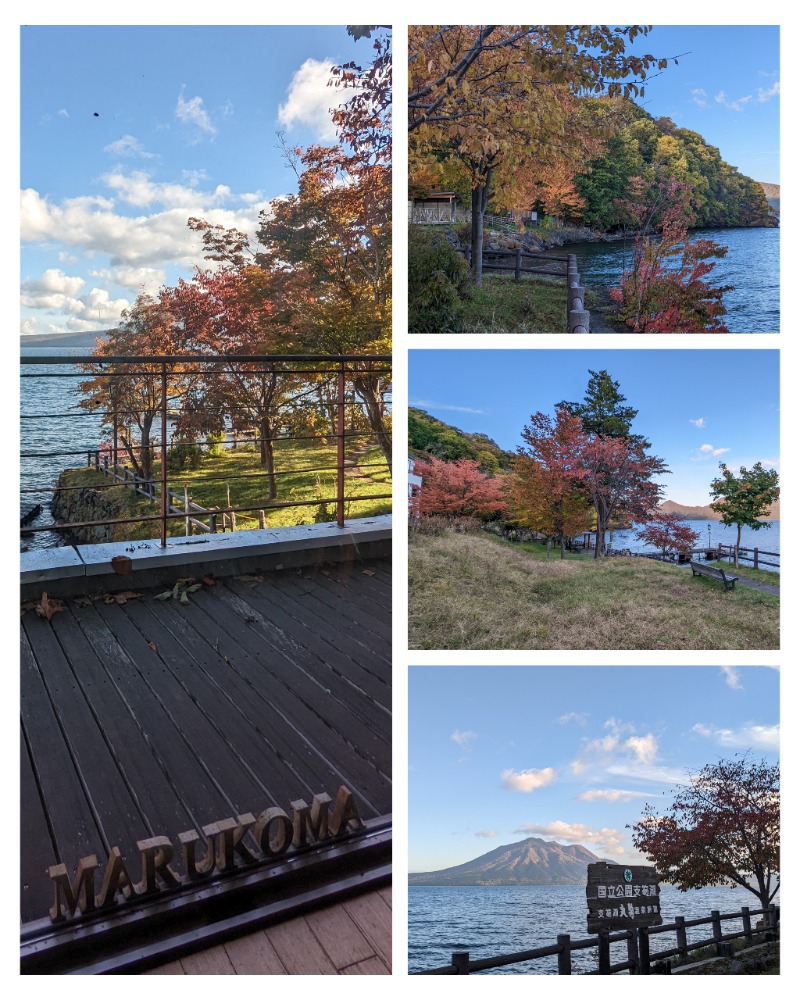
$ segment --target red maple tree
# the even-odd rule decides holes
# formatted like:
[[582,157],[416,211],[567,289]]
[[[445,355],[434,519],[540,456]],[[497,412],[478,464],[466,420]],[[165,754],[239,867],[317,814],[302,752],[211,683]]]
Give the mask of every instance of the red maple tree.
[[664,557],[668,552],[683,551],[689,549],[699,540],[700,534],[696,532],[688,525],[684,523],[678,514],[655,510],[650,514],[649,521],[636,533],[636,538],[660,550]]
[[464,458],[450,463],[431,456],[428,460],[415,462],[414,472],[423,479],[419,493],[417,511],[420,517],[436,515],[451,517],[490,517],[503,513],[506,508],[504,481],[498,477],[492,477],[481,471],[478,461]]
[[690,783],[674,790],[675,800],[666,810],[647,804],[642,819],[631,827],[633,845],[657,866],[661,878],[684,890],[720,884],[741,886],[757,896],[763,909],[767,908],[780,887],[780,846],[779,766],[762,761],[753,761],[745,754],[707,766],[691,777]]

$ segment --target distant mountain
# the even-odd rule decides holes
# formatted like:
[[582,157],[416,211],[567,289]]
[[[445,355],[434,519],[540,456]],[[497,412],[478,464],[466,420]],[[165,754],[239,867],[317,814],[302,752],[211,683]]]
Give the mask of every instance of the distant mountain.
[[[721,516],[709,506],[689,506],[670,501],[666,501],[660,505],[660,509],[667,513],[675,513],[688,520],[721,520]],[[765,520],[780,520],[780,500],[773,503]]]
[[28,335],[20,336],[20,349],[31,348],[54,347],[86,349],[87,353],[92,353],[95,347],[97,338],[104,339],[108,333],[107,329],[92,332],[76,333],[64,333],[45,335]]
[[532,837],[517,843],[500,847],[467,863],[435,872],[409,874],[409,885],[576,885],[586,885],[586,868],[588,864],[604,860],[581,845],[562,845],[552,841],[547,842],[539,838]]
[[759,182],[765,194],[767,201],[770,206],[776,213],[780,214],[780,185],[764,182]]

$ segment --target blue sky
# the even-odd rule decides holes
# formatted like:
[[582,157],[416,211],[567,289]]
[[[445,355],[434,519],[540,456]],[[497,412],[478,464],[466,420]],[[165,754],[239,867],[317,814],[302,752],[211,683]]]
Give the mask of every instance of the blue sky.
[[723,159],[756,181],[779,183],[780,52],[778,27],[763,25],[707,25],[673,26],[655,25],[648,36],[635,39],[628,47],[628,52],[663,57],[679,56],[678,65],[671,62],[666,70],[645,85],[645,96],[637,101],[654,117],[667,116],[679,126],[700,133],[709,144],[718,148]]
[[22,333],[82,332],[112,327],[141,290],[151,293],[192,273],[194,264],[203,264],[200,239],[185,226],[190,215],[253,234],[259,213],[271,200],[296,190],[296,180],[277,147],[276,130],[283,130],[291,147],[335,142],[329,110],[344,94],[326,86],[330,65],[353,59],[367,64],[372,54],[370,39],[354,42],[344,27],[184,26],[66,26],[21,27],[21,237]]
[[638,821],[644,802],[669,804],[669,791],[705,765],[752,749],[754,758],[777,762],[779,741],[779,672],[772,667],[668,666],[409,666],[409,872],[431,871],[463,863],[496,848],[534,836],[563,843],[580,843],[599,855],[621,863],[643,861],[633,852],[626,825]]
[[779,468],[779,397],[778,350],[545,350],[409,350],[409,405],[423,409],[434,417],[467,432],[484,432],[505,450],[515,451],[522,442],[519,434],[536,411],[552,414],[559,401],[579,402],[583,399],[591,371],[607,370],[631,406],[639,410],[632,429],[651,440],[652,452],[665,460],[672,473],[662,478],[666,499],[689,505],[709,504],[708,487],[722,461],[735,470],[759,461],[767,468]]

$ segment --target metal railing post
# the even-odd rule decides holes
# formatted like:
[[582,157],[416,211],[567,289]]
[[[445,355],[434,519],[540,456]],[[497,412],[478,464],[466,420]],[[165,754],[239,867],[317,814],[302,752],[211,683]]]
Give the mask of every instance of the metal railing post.
[[161,361],[161,388],[162,392],[161,411],[161,508],[160,530],[161,534],[160,542],[162,547],[166,548],[168,503],[167,488],[167,378],[166,361]]
[[344,472],[345,450],[345,373],[344,362],[341,361],[337,378],[337,488],[336,517],[339,528],[344,528],[344,485],[345,479]]

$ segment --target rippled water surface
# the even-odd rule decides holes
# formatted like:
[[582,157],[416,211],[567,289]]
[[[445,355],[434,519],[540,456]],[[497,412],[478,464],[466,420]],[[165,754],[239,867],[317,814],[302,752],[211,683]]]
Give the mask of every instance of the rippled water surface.
[[[469,951],[470,959],[485,958],[553,945],[558,934],[569,934],[575,939],[586,939],[586,891],[584,886],[409,886],[409,971],[414,972],[448,965],[454,951]],[[709,888],[682,893],[672,886],[661,885],[661,912],[664,923],[672,922],[676,916],[707,917],[715,909],[723,913],[739,912],[744,905],[756,910],[760,905],[754,895],[740,888]],[[557,959],[551,957],[489,971],[492,975],[557,974]],[[573,971],[577,973],[596,967],[596,957],[590,949],[573,953]],[[711,936],[710,929],[701,927],[686,930],[689,942]],[[628,957],[623,943],[612,946],[612,961],[624,961]],[[675,946],[674,934],[665,935],[669,943],[651,945],[652,951]],[[723,924],[723,932],[732,932],[741,927],[740,921]]]
[[[733,285],[735,290],[726,293],[723,300],[727,310],[724,320],[731,333],[778,333],[780,328],[779,301],[780,280],[779,269],[780,230],[738,228],[699,230],[693,231],[690,237],[710,239],[728,248],[728,256],[716,262],[714,269],[705,280],[714,286]],[[585,244],[561,248],[578,256],[578,267],[585,284],[591,287],[618,285],[621,270],[631,261],[631,243],[620,242]]]

